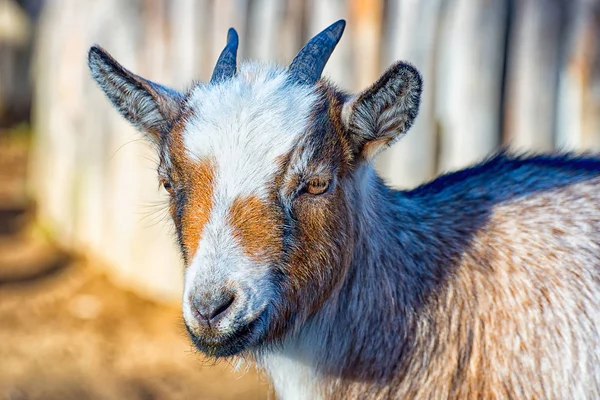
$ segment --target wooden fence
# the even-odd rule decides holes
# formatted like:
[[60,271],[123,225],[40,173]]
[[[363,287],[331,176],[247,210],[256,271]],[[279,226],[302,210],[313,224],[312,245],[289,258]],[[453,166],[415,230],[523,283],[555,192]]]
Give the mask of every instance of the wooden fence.
[[183,90],[193,79],[208,80],[216,58],[224,45],[227,27],[234,26],[241,34],[240,57],[288,63],[308,37],[341,17],[348,20],[347,30],[324,72],[346,90],[359,91],[374,81],[385,68],[398,58],[409,61],[421,69],[425,82],[421,114],[408,136],[377,159],[378,169],[393,186],[410,188],[443,172],[478,161],[505,143],[522,150],[585,149],[600,150],[600,9],[598,0],[258,0],[48,0],[37,29],[34,112],[36,133],[32,188],[40,203],[40,220],[67,245],[82,247],[107,263],[119,280],[168,299],[178,295],[181,282],[181,269],[164,208],[148,216],[164,198],[156,185],[154,155],[131,127],[112,109],[88,74],[85,55],[90,45],[97,42],[111,52],[122,64],[143,76]]

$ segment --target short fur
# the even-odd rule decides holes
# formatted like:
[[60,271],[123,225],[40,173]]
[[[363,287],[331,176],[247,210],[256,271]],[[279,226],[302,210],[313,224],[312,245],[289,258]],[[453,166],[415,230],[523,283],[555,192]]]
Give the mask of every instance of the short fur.
[[[281,346],[260,353],[259,361],[275,378],[275,387],[283,398],[317,397],[341,399],[362,398],[474,399],[485,398],[598,398],[600,394],[600,282],[598,270],[600,266],[600,160],[567,156],[540,157],[515,157],[502,152],[477,167],[451,174],[409,192],[398,192],[387,188],[368,166],[357,174],[350,207],[356,239],[352,250],[353,258],[342,288],[323,305],[296,334],[286,338]],[[311,371],[308,379],[299,373],[304,369]]]
[[377,399],[600,398],[600,158],[590,155],[515,156],[503,151],[477,166],[441,177],[411,191],[393,191],[377,176],[370,162],[375,154],[405,134],[417,116],[422,83],[416,68],[404,63],[394,64],[376,83],[362,93],[351,97],[323,79],[312,85],[297,83],[284,68],[243,62],[234,76],[215,83],[197,85],[184,95],[137,77],[96,47],[89,54],[93,76],[122,114],[160,146],[159,176],[171,195],[171,210],[186,263],[183,314],[191,339],[202,352],[215,357],[245,355],[267,371],[280,398]]

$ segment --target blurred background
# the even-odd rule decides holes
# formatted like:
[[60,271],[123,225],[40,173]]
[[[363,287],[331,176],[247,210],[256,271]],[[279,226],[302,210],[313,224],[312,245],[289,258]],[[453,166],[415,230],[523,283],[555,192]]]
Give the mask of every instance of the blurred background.
[[347,30],[324,73],[345,90],[356,92],[368,87],[394,60],[410,61],[422,72],[425,84],[420,116],[407,136],[375,161],[378,169],[392,186],[409,189],[439,174],[477,162],[504,145],[523,151],[600,150],[600,0],[87,0],[0,0],[0,399],[181,399],[274,398],[264,377],[245,367],[235,374],[225,362],[215,366],[192,351],[180,320],[178,306],[183,274],[167,212],[165,194],[159,190],[155,174],[156,156],[140,136],[114,111],[88,74],[87,50],[94,42],[103,46],[126,67],[147,78],[184,90],[194,80],[207,80],[225,41],[227,27],[234,26],[241,35],[239,57],[288,64],[307,39],[340,17],[348,20]]

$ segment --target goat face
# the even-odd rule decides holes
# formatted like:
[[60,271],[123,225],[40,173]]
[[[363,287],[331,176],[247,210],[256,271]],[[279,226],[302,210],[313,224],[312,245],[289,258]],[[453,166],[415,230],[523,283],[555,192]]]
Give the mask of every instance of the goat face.
[[161,177],[171,187],[173,215],[187,264],[184,293],[184,317],[188,327],[200,348],[218,355],[228,355],[262,340],[268,332],[275,336],[294,319],[301,320],[316,308],[344,273],[339,257],[348,229],[346,203],[340,183],[348,166],[337,132],[322,106],[326,98],[313,87],[289,84],[285,71],[264,70],[254,65],[243,65],[236,77],[218,85],[198,86],[189,94],[182,117],[171,132],[169,140],[162,148]]
[[339,287],[351,262],[355,226],[350,209],[360,185],[357,172],[379,149],[392,142],[408,129],[416,115],[421,87],[420,77],[414,68],[402,63],[397,64],[369,89],[357,96],[348,96],[322,80],[310,81],[311,74],[292,65],[289,69],[245,63],[227,75],[228,68],[217,68],[210,83],[196,85],[185,95],[139,77],[124,69],[102,49],[95,47],[90,52],[89,64],[94,77],[116,107],[157,145],[160,154],[159,177],[170,195],[170,208],[186,266],[183,305],[184,321],[196,346],[209,355],[226,356],[272,342],[299,328]]

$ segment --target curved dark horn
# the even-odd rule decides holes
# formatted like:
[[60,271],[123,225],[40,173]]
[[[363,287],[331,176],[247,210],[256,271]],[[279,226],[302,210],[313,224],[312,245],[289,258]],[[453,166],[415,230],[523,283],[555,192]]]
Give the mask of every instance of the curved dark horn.
[[238,45],[238,35],[234,28],[229,28],[227,36],[227,43],[220,55],[215,66],[210,82],[212,83],[225,80],[234,76],[236,72],[236,60]]
[[293,60],[289,67],[289,72],[296,82],[303,84],[313,84],[320,78],[325,65],[340,39],[345,27],[345,20],[339,20],[331,25],[315,36],[304,46]]

